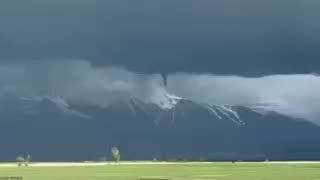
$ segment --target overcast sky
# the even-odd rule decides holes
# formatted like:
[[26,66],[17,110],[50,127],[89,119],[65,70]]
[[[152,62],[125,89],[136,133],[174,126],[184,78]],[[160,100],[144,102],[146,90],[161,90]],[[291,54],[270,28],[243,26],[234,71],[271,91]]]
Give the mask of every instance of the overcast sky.
[[318,76],[320,65],[320,1],[312,0],[216,0],[65,0],[0,0],[0,93],[12,92],[25,95],[61,95],[70,100],[80,101],[104,106],[118,98],[137,97],[146,101],[154,101],[163,100],[166,92],[159,74],[168,74],[168,92],[203,103],[238,105],[252,103],[272,103],[277,111],[291,115],[318,121],[320,114],[317,109],[320,101],[320,80]]
[[138,73],[159,73],[188,72],[197,73],[208,72],[216,74],[233,74],[247,76],[258,76],[274,74],[311,73],[318,73],[320,65],[318,48],[319,46],[320,34],[320,2],[315,0],[226,0],[222,1],[204,0],[109,0],[105,1],[91,0],[30,0],[26,1],[14,0],[0,0],[0,61],[11,61],[15,59],[20,61],[67,58],[85,59],[96,65],[106,65],[121,66]]

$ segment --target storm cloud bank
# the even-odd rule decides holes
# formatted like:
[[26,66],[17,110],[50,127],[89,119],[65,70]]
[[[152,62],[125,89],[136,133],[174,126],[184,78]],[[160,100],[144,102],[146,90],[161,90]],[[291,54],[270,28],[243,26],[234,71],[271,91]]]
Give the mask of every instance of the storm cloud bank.
[[318,46],[320,41],[319,1],[305,0],[232,0],[219,1],[205,0],[198,1],[192,0],[119,0],[90,0],[30,0],[26,1],[8,0],[1,0],[0,5],[0,61],[12,61],[18,59],[32,59],[65,58],[86,59],[96,66],[120,66],[137,73],[174,73],[178,72],[195,73],[207,73],[246,76],[260,76],[276,74],[294,74],[317,73],[320,67]]
[[290,75],[275,75],[256,78],[251,78],[236,76],[225,76],[209,74],[185,74],[187,73],[169,75],[167,81],[167,88],[164,87],[163,81],[161,75],[153,74],[155,75],[138,74],[119,68],[103,66],[99,67],[92,66],[88,61],[82,60],[61,60],[57,61],[43,61],[40,63],[13,63],[1,64],[0,69],[0,95],[10,94],[14,94],[27,97],[36,96],[62,97],[69,102],[78,103],[83,103],[105,107],[118,100],[127,100],[131,98],[137,98],[145,102],[152,103],[160,103],[166,100],[166,94],[168,93],[198,102],[214,105],[247,105],[264,104],[266,108],[291,116],[306,119],[316,123],[320,123],[318,119],[320,115],[318,108],[320,105],[320,77],[313,75],[302,74]]

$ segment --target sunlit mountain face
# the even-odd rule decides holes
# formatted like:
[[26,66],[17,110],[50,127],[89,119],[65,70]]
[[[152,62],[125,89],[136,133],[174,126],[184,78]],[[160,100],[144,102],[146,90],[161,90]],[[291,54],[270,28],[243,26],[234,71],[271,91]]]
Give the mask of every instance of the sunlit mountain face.
[[270,110],[267,105],[229,106],[225,105],[217,106],[199,103],[167,93],[164,99],[155,103],[145,102],[135,98],[115,101],[106,107],[77,103],[71,103],[61,97],[21,97],[13,95],[2,96],[0,102],[0,139],[2,143],[1,159],[10,160],[21,154],[32,154],[36,160],[50,160],[54,161],[65,160],[94,160],[109,155],[110,148],[115,145],[121,149],[124,158],[131,159],[150,159],[155,158],[162,159],[177,158],[196,159],[202,158],[223,160],[227,159],[234,159],[238,160],[245,159],[257,160],[270,159],[315,159],[320,158],[320,145],[316,142],[320,134],[320,128],[316,125],[303,120],[289,117]]

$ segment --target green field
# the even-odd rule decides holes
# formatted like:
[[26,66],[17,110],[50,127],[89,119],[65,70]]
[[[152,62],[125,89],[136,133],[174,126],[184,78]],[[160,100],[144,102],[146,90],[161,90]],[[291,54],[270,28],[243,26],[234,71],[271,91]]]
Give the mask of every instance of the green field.
[[114,165],[92,166],[80,166],[58,167],[31,167],[10,167],[0,166],[0,177],[11,176],[21,176],[25,180],[140,180],[220,180],[320,180],[320,164],[313,163],[311,164],[279,164],[257,163],[224,163],[202,164],[182,164],[159,164],[145,165],[141,164],[133,165]]

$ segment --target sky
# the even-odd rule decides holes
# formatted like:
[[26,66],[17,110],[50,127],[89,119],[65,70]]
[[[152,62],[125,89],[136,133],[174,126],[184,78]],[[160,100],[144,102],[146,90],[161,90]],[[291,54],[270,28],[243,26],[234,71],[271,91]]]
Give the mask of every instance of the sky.
[[241,1],[233,0],[220,1],[204,0],[197,1],[193,0],[111,0],[105,1],[95,0],[91,1],[85,0],[31,0],[27,1],[11,0],[1,0],[0,5],[0,55],[1,61],[22,61],[66,58],[85,59],[97,66],[104,65],[119,66],[138,73],[173,73],[178,72],[205,73],[248,76],[257,76],[277,74],[317,73],[320,65],[318,48],[320,39],[319,32],[320,2],[313,0],[245,0]]
[[[71,100],[85,102],[104,106],[118,98],[136,97],[148,101],[156,101],[163,98],[166,91],[196,101],[213,104],[227,104],[268,103],[275,104],[274,108],[287,114],[316,121],[320,115],[317,111],[319,97],[317,93],[320,88],[320,81],[318,76],[320,65],[320,54],[318,49],[320,45],[320,2],[315,0],[226,0],[222,1],[204,0],[106,0],[31,0],[27,1],[9,0],[0,0],[0,93],[13,92],[20,94],[48,95],[59,94]],[[168,78],[168,88],[164,90],[160,74],[166,74]],[[74,93],[74,87],[78,87],[78,92]]]

